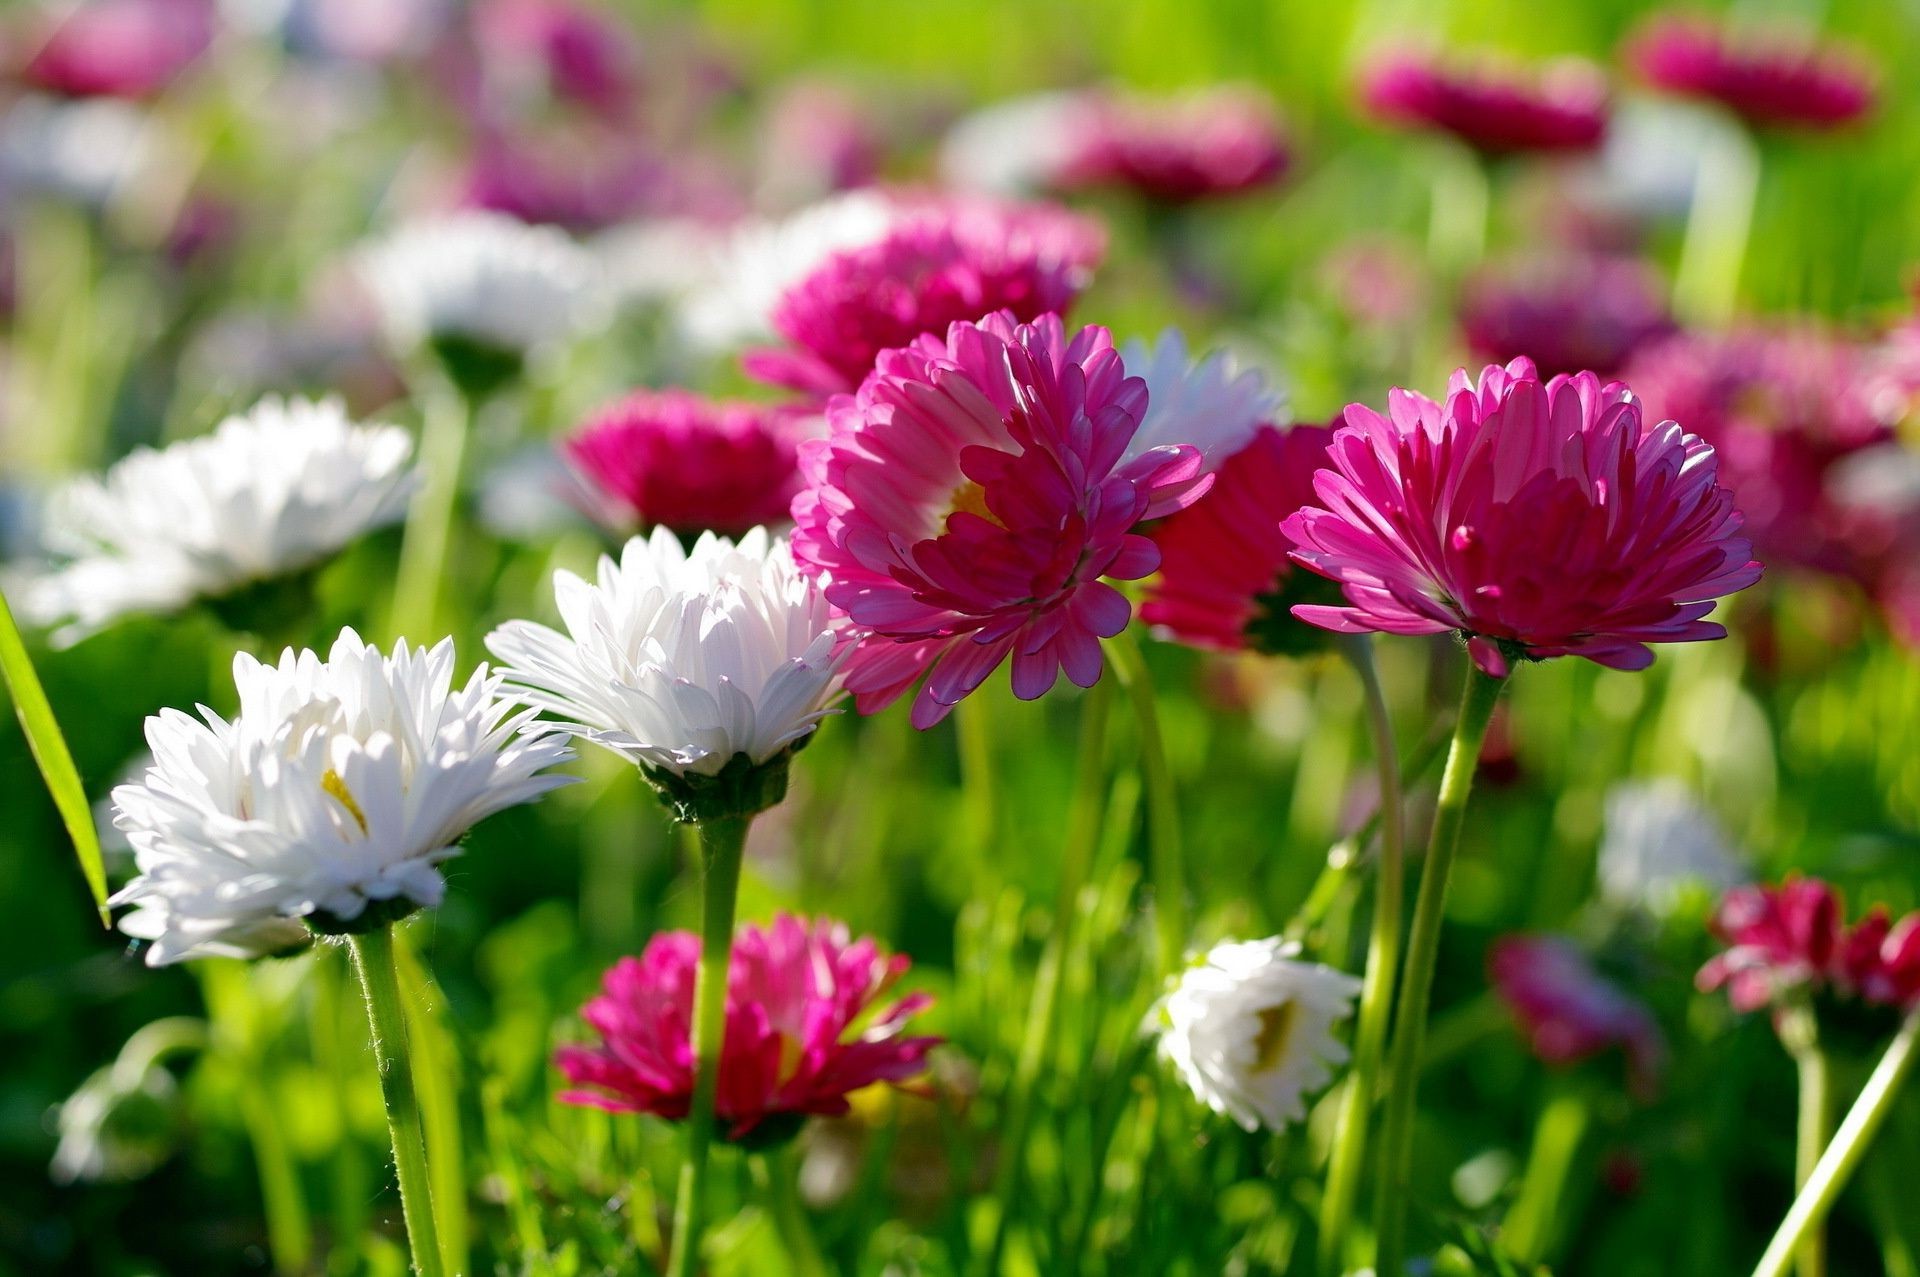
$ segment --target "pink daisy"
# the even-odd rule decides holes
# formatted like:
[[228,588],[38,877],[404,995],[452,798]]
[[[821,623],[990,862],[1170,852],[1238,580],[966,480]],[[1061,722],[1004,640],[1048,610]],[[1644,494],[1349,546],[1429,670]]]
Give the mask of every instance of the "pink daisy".
[[1670,15],[1652,18],[1629,40],[1623,56],[1648,83],[1673,92],[1716,101],[1754,125],[1833,129],[1863,118],[1875,105],[1874,75],[1864,59],[1854,51],[1820,46],[1789,32],[1777,31],[1752,37],[1727,31],[1709,21]]
[[827,597],[867,633],[851,659],[846,683],[862,713],[880,710],[925,676],[911,716],[916,727],[931,726],[1010,658],[1015,695],[1032,700],[1050,690],[1062,670],[1078,686],[1092,686],[1104,666],[1098,640],[1118,634],[1130,620],[1130,604],[1106,579],[1141,579],[1158,567],[1159,552],[1135,525],[1195,500],[1204,489],[1202,449],[1185,444],[1141,448],[1137,435],[1149,402],[1146,382],[1127,373],[1106,329],[1088,326],[1069,338],[1057,314],[1024,325],[1003,311],[885,353],[855,395],[835,397],[828,405],[829,436],[802,444],[803,490],[793,503],[795,559],[825,580]]
[[1501,362],[1524,355],[1545,375],[1591,370],[1603,376],[1618,372],[1635,350],[1675,328],[1658,276],[1637,260],[1581,253],[1570,257],[1543,258],[1478,272],[1466,284],[1460,307],[1460,324],[1472,355],[1487,362]]
[[1582,59],[1560,59],[1535,72],[1511,66],[1487,56],[1444,60],[1406,49],[1377,58],[1361,77],[1361,97],[1375,116],[1398,125],[1447,132],[1486,154],[1592,151],[1603,140],[1608,116],[1608,92],[1601,70]]
[[1639,402],[1624,385],[1584,373],[1542,383],[1529,360],[1485,368],[1477,387],[1463,369],[1453,375],[1444,404],[1399,388],[1390,393],[1388,416],[1351,404],[1330,449],[1331,466],[1314,481],[1318,502],[1286,520],[1297,561],[1342,584],[1346,606],[1296,606],[1297,617],[1339,632],[1464,633],[1477,666],[1494,676],[1507,674],[1513,660],[1577,655],[1620,669],[1642,669],[1654,659],[1648,643],[1721,639],[1725,628],[1703,619],[1719,598],[1759,579],[1731,492],[1717,482],[1712,448],[1671,421],[1645,426]]
[[472,21],[475,41],[489,93],[537,110],[545,99],[567,102],[608,120],[631,120],[643,90],[640,47],[634,33],[612,12],[566,0],[486,0],[473,11]]
[[214,37],[214,6],[207,0],[90,0],[86,3],[63,5],[30,46],[33,51],[21,73],[26,82],[36,87],[68,96],[109,96],[139,100],[159,93],[205,52]]
[[1586,954],[1565,937],[1546,935],[1513,935],[1497,940],[1488,953],[1488,969],[1495,991],[1511,1013],[1533,1052],[1547,1065],[1566,1066],[1586,1060],[1615,1045],[1622,1047],[1628,1062],[1630,1085],[1643,1096],[1655,1086],[1665,1054],[1664,1040],[1648,1008],[1599,974]]
[[1098,226],[1055,206],[957,197],[907,200],[876,242],[835,252],[782,294],[771,315],[772,326],[788,345],[749,352],[743,363],[760,380],[824,397],[859,385],[883,350],[905,346],[921,335],[943,332],[950,324],[1005,310],[1023,321],[1067,310],[1086,283],[1105,246]]
[[1291,157],[1274,105],[1265,92],[1245,86],[1220,86],[1169,99],[1123,97],[1097,99],[1071,157],[1053,179],[1058,187],[1111,186],[1126,188],[1163,203],[1181,204],[1268,186],[1283,176]]
[[[745,923],[738,929],[731,953],[716,1106],[722,1128],[732,1140],[786,1136],[807,1116],[846,1114],[849,1094],[876,1083],[902,1084],[921,1073],[938,1037],[904,1037],[907,1021],[931,1003],[925,994],[883,1002],[911,964],[904,955],[885,956],[872,939],[851,940],[843,924],[780,915],[767,928]],[[623,958],[605,973],[601,994],[584,1005],[581,1016],[600,1038],[599,1044],[561,1046],[555,1064],[573,1087],[558,1098],[616,1113],[650,1113],[673,1121],[686,1117],[694,1085],[695,1063],[688,1037],[700,940],[689,931],[656,934],[639,958]]]
[[799,484],[796,452],[805,416],[792,409],[742,402],[712,401],[683,390],[640,390],[601,410],[563,444],[567,456],[595,489],[617,507],[625,521],[641,527],[666,526],[684,534],[709,531],[735,537],[754,527],[784,522]]

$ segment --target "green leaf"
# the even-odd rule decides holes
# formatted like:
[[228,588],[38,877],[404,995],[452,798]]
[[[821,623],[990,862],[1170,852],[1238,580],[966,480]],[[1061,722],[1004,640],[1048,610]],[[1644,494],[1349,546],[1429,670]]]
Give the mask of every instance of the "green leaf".
[[27,652],[4,595],[0,593],[0,673],[12,697],[28,743],[75,848],[83,874],[96,901],[103,926],[110,925],[104,867],[91,807],[69,750]]

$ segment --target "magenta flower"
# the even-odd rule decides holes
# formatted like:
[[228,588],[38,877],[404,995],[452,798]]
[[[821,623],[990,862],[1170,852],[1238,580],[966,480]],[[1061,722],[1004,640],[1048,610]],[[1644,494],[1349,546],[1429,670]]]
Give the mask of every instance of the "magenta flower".
[[1728,946],[1703,966],[1695,982],[1703,992],[1725,987],[1735,1010],[1748,1011],[1779,1005],[1786,998],[1827,992],[1905,1011],[1920,1006],[1920,911],[1893,923],[1884,907],[1876,907],[1850,929],[1845,925],[1842,900],[1834,887],[1818,879],[1791,877],[1777,886],[1741,886],[1724,895],[1712,923],[1713,933]]
[[[884,1000],[912,964],[904,955],[886,956],[872,939],[851,940],[843,924],[781,914],[766,928],[745,923],[735,932],[729,972],[716,1110],[723,1129],[733,1140],[789,1134],[804,1116],[846,1114],[849,1094],[876,1083],[906,1083],[924,1070],[928,1053],[941,1039],[904,1036],[908,1020],[932,1002],[920,993],[885,1004]],[[624,957],[605,973],[601,994],[585,1004],[581,1016],[600,1038],[599,1044],[561,1046],[554,1062],[573,1088],[560,1093],[560,1100],[617,1113],[649,1113],[674,1121],[687,1116],[696,1070],[688,1036],[700,939],[687,931],[656,934],[638,959]]]
[[805,416],[795,410],[743,402],[712,401],[683,390],[639,390],[599,411],[563,444],[576,469],[631,523],[643,527],[666,526],[684,534],[708,531],[735,538],[753,527],[783,522],[799,485],[796,451]]
[[566,102],[610,121],[628,120],[638,105],[642,87],[640,50],[636,36],[613,13],[567,0],[486,0],[473,13],[474,35],[492,94],[519,100],[523,106],[537,108],[544,98]]
[[667,208],[675,202],[674,178],[664,162],[652,149],[623,131],[588,121],[569,126],[549,125],[532,132],[503,129],[484,129],[468,161],[461,201],[464,206],[501,213],[531,224],[550,224],[578,233],[601,229],[645,211]]
[[1155,525],[1149,534],[1160,549],[1161,563],[1140,610],[1142,620],[1182,643],[1222,650],[1249,648],[1268,653],[1294,653],[1321,645],[1311,637],[1319,633],[1292,617],[1290,606],[1333,590],[1322,577],[1297,570],[1289,556],[1293,546],[1280,528],[1287,516],[1315,501],[1314,477],[1326,463],[1334,429],[1326,426],[1296,425],[1283,431],[1268,425],[1220,466],[1211,489],[1196,503]]
[[1403,126],[1446,132],[1488,155],[1530,152],[1581,152],[1595,150],[1605,134],[1609,95],[1600,69],[1580,59],[1560,59],[1535,72],[1511,66],[1485,55],[1465,60],[1443,60],[1404,49],[1381,56],[1362,74],[1361,95],[1364,105],[1378,118]]
[[1220,86],[1169,99],[1123,97],[1094,99],[1071,155],[1054,176],[1054,185],[1064,189],[1093,186],[1121,187],[1162,203],[1178,204],[1255,189],[1277,182],[1292,159],[1274,105],[1264,92],[1247,86]]
[[34,51],[22,71],[24,81],[40,89],[73,97],[107,96],[131,99],[149,98],[163,90],[207,50],[215,33],[213,5],[205,0],[89,0],[85,3],[62,7],[43,32],[32,38]]
[[1725,627],[1703,619],[1720,596],[1745,588],[1760,579],[1731,492],[1717,482],[1712,448],[1671,421],[1645,426],[1639,402],[1624,385],[1586,373],[1542,383],[1529,360],[1487,367],[1477,387],[1462,369],[1454,374],[1444,404],[1396,388],[1385,417],[1359,404],[1349,406],[1330,450],[1331,464],[1314,482],[1318,501],[1285,522],[1297,561],[1341,583],[1347,606],[1295,606],[1297,617],[1338,632],[1421,634],[1461,631],[1480,669],[1503,677],[1514,660],[1576,655],[1619,669],[1642,669],[1654,659],[1648,643],[1721,639]]
[[1648,83],[1668,91],[1718,102],[1754,125],[1826,130],[1849,124],[1867,114],[1876,103],[1872,71],[1856,51],[1818,46],[1789,32],[1775,31],[1755,38],[1726,31],[1710,21],[1669,15],[1650,20],[1627,43],[1623,56]]
[[1647,1006],[1601,976],[1586,955],[1566,937],[1547,935],[1513,935],[1497,940],[1488,953],[1488,971],[1496,992],[1511,1013],[1533,1052],[1548,1065],[1567,1066],[1586,1060],[1613,1046],[1621,1047],[1627,1060],[1630,1086],[1643,1096],[1654,1088],[1665,1056],[1665,1042]]
[[1085,285],[1104,248],[1104,237],[1096,224],[1053,206],[957,197],[908,201],[878,242],[834,253],[781,296],[772,313],[773,328],[789,345],[749,352],[743,363],[760,380],[821,396],[853,389],[872,370],[879,352],[905,346],[924,334],[944,332],[949,325],[1005,310],[1022,322],[1066,311]]
[[850,660],[846,683],[862,714],[880,710],[925,676],[911,716],[918,728],[934,725],[1003,663],[1011,660],[1013,691],[1024,700],[1044,695],[1062,670],[1078,686],[1092,686],[1104,667],[1099,640],[1119,633],[1130,621],[1130,604],[1106,579],[1139,580],[1159,566],[1159,552],[1135,525],[1197,499],[1204,488],[1201,449],[1183,444],[1140,449],[1135,437],[1147,408],[1146,383],[1127,373],[1106,329],[1088,326],[1069,338],[1057,314],[1024,325],[1002,312],[886,353],[855,395],[835,397],[828,405],[829,436],[802,444],[803,490],[794,502],[794,556],[803,569],[824,578],[827,597],[867,633]]
[[1659,279],[1645,264],[1629,259],[1589,254],[1567,257],[1541,258],[1479,272],[1466,283],[1460,307],[1460,322],[1468,347],[1475,357],[1487,362],[1503,362],[1522,355],[1531,359],[1543,376],[1591,370],[1603,376],[1619,372],[1634,351],[1675,328]]

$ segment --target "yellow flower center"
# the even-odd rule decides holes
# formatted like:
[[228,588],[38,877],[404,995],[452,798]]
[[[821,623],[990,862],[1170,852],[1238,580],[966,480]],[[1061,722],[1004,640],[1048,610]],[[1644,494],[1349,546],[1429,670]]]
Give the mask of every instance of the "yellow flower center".
[[1258,1011],[1257,1016],[1260,1026],[1255,1042],[1256,1057],[1253,1072],[1263,1073],[1277,1066],[1285,1054],[1290,1036],[1297,1019],[1297,1003],[1289,1001]]
[[346,808],[356,821],[363,835],[369,832],[366,817],[343,780],[336,771],[328,769],[322,779],[322,789]]
[[1005,524],[990,510],[986,502],[984,488],[979,482],[967,481],[954,490],[946,516],[941,521],[943,527],[952,515],[962,512],[969,513],[981,518],[998,527],[1004,528]]

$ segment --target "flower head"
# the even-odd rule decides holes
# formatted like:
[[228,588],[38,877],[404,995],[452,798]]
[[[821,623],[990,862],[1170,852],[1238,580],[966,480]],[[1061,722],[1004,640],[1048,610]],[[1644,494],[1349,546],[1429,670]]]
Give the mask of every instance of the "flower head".
[[1589,370],[1604,376],[1618,372],[1637,349],[1674,329],[1658,278],[1641,262],[1595,254],[1527,261],[1504,269],[1478,272],[1466,285],[1460,308],[1461,328],[1474,356],[1492,363],[1526,355],[1545,376]]
[[1511,1012],[1534,1053],[1547,1065],[1566,1066],[1588,1059],[1613,1046],[1621,1046],[1627,1058],[1630,1084],[1643,1095],[1655,1084],[1666,1052],[1662,1034],[1647,1007],[1598,974],[1587,956],[1564,936],[1518,935],[1501,938],[1489,951],[1488,970],[1496,992]]
[[542,772],[571,756],[562,735],[528,730],[532,716],[499,695],[502,678],[481,666],[462,688],[453,687],[454,651],[449,639],[430,651],[399,644],[386,656],[345,629],[326,657],[288,649],[274,666],[239,653],[233,665],[239,708],[231,722],[202,707],[199,719],[169,708],[146,722],[154,763],[142,779],[114,790],[115,824],[129,836],[140,874],[109,903],[138,906],[118,924],[129,935],[153,941],[147,961],[160,965],[195,956],[251,956],[283,948],[303,936],[302,918],[321,930],[343,931],[439,903],[445,887],[438,865],[458,853],[458,840],[480,819],[554,789],[569,778]]
[[884,707],[926,675],[912,714],[916,726],[931,726],[1010,658],[1015,695],[1033,700],[1051,688],[1062,670],[1080,686],[1091,686],[1103,670],[1099,639],[1119,634],[1131,617],[1127,599],[1101,578],[1136,580],[1154,571],[1159,554],[1134,526],[1197,498],[1203,456],[1196,446],[1143,447],[1138,435],[1149,404],[1145,382],[1128,374],[1106,330],[1090,326],[1069,337],[1057,315],[1023,325],[1004,312],[884,354],[857,394],[837,397],[828,405],[829,435],[801,445],[804,487],[794,504],[796,558],[867,636],[858,640],[846,680],[863,714]]
[[923,334],[940,334],[951,324],[1004,310],[1023,321],[1067,310],[1085,284],[1103,248],[1102,236],[1091,222],[1052,206],[1010,204],[978,199],[936,199],[900,204],[885,234],[871,242],[835,251],[781,293],[771,312],[771,324],[787,345],[748,352],[746,369],[761,380],[822,396],[855,388],[872,368],[881,351],[904,346]]
[[1028,95],[993,103],[962,118],[952,127],[941,147],[940,169],[943,180],[955,188],[1004,195],[1026,195],[1057,189],[1102,133],[1107,97],[1096,90],[1065,90]]
[[510,621],[486,639],[525,702],[563,717],[565,729],[637,762],[680,805],[741,773],[773,775],[771,802],[784,790],[784,758],[808,739],[839,693],[840,627],[818,585],[796,568],[786,542],[755,528],[737,543],[706,533],[687,552],[670,528],[628,541],[618,561],[603,556],[595,583],[562,571],[555,576],[555,595],[566,633],[527,621]]
[[[846,927],[826,920],[810,921],[782,914],[766,927],[744,924],[733,938],[715,1111],[730,1139],[779,1138],[808,1116],[848,1113],[848,1094],[877,1083],[905,1083],[921,1073],[938,1038],[905,1036],[908,1021],[931,1002],[924,994],[885,1001],[911,963],[904,955],[886,956],[872,939],[850,940]],[[689,1039],[700,938],[686,931],[656,934],[639,958],[622,958],[604,977],[601,995],[586,1003],[581,1015],[601,1040],[596,1045],[560,1047],[554,1061],[572,1087],[560,1099],[617,1113],[649,1113],[675,1121],[688,1115],[696,1066]]]
[[745,402],[711,401],[681,390],[640,390],[598,412],[563,445],[569,458],[597,491],[612,502],[627,521],[646,527],[665,525],[685,532],[710,531],[737,536],[756,526],[784,521],[799,484],[796,454],[803,418],[793,410]]
[[256,584],[299,573],[318,564],[369,530],[399,518],[415,483],[410,436],[397,426],[353,424],[340,402],[266,399],[242,416],[228,418],[208,435],[159,449],[138,449],[97,478],[80,478],[55,498],[46,539],[69,561],[33,584],[23,599],[23,612],[40,623],[67,622],[60,638],[76,639],[127,613],[173,611],[197,600],[220,600]]
[[1625,782],[1614,785],[1606,796],[1604,828],[1596,866],[1600,897],[1622,909],[1644,910],[1658,918],[1674,913],[1688,888],[1705,888],[1717,894],[1745,881],[1747,875],[1715,816],[1685,784],[1671,778]]
[[1264,92],[1249,86],[1216,86],[1170,99],[1115,97],[1100,99],[1077,146],[1052,179],[1057,187],[1110,186],[1133,190],[1144,197],[1173,205],[1255,189],[1275,183],[1286,172],[1291,156],[1272,101]]
[[1860,119],[1875,106],[1874,74],[1861,56],[1853,50],[1819,46],[1792,33],[1779,31],[1753,36],[1727,31],[1709,21],[1665,14],[1646,23],[1628,42],[1624,56],[1648,83],[1671,92],[1718,102],[1753,125],[1832,130]]
[[612,13],[568,0],[487,0],[473,9],[472,20],[477,50],[492,94],[526,103],[527,109],[538,109],[543,99],[564,102],[611,120],[626,119],[638,103],[642,91],[641,52],[633,32]]
[[1333,1036],[1333,1024],[1349,1016],[1362,982],[1346,973],[1297,959],[1298,946],[1272,939],[1219,943],[1180,974],[1174,987],[1150,1013],[1147,1027],[1158,1034],[1158,1048],[1201,1102],[1249,1130],[1278,1130],[1305,1117],[1304,1098],[1330,1081],[1333,1067],[1348,1059],[1346,1048]]
[[206,0],[88,0],[84,3],[61,6],[46,28],[30,41],[34,51],[20,73],[27,83],[45,91],[73,97],[149,98],[161,92],[207,50],[214,36],[214,6]]
[[1314,482],[1320,505],[1303,509],[1284,524],[1299,562],[1341,583],[1347,606],[1296,606],[1300,618],[1339,632],[1465,633],[1476,663],[1489,674],[1505,675],[1513,659],[1578,655],[1619,669],[1642,669],[1654,659],[1649,643],[1724,638],[1724,627],[1703,619],[1721,595],[1746,588],[1760,578],[1730,492],[1716,481],[1713,449],[1672,421],[1646,427],[1638,399],[1620,382],[1603,383],[1590,372],[1541,382],[1528,360],[1486,368],[1478,384],[1456,371],[1443,404],[1402,389],[1392,392],[1386,417],[1362,405],[1351,405],[1330,449],[1331,465]]
[[1791,877],[1781,884],[1740,886],[1725,894],[1712,924],[1714,934],[1728,946],[1702,967],[1695,982],[1704,992],[1724,987],[1735,1010],[1750,1011],[1769,1006],[1777,1009],[1792,999],[1827,992],[1905,1011],[1920,1006],[1920,911],[1893,923],[1884,908],[1876,908],[1850,929],[1846,926],[1841,896],[1832,886],[1818,879]]
[[1608,119],[1608,93],[1600,69],[1581,59],[1560,59],[1533,73],[1484,57],[1467,60],[1442,60],[1404,49],[1376,59],[1362,76],[1361,96],[1374,115],[1396,124],[1448,133],[1489,154],[1592,151],[1602,142]]

